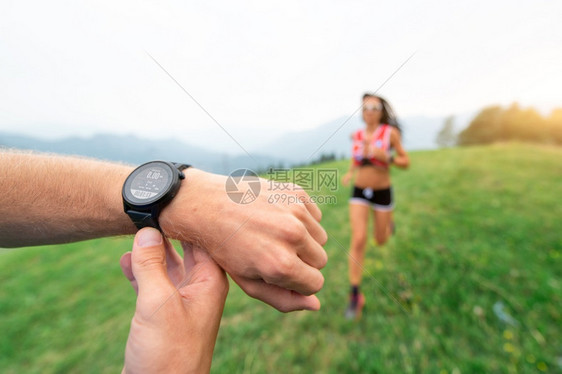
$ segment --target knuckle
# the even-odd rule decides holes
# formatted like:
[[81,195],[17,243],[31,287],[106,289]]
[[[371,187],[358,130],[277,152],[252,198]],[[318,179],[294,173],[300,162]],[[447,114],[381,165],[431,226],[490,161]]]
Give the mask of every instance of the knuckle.
[[166,258],[160,254],[155,253],[153,254],[147,255],[140,257],[134,257],[134,264],[142,269],[150,269],[150,268],[166,266]]
[[290,209],[294,216],[300,220],[304,219],[305,215],[307,214],[307,210],[305,206],[303,205],[306,203],[294,203],[296,204],[292,204]]
[[318,264],[318,268],[320,269],[324,268],[327,264],[328,260],[328,256],[326,252],[327,251],[322,250],[321,258],[320,259]]
[[317,241],[321,246],[323,246],[327,243],[328,239],[328,235],[326,231],[323,227],[319,225],[320,229],[320,232],[319,237]]
[[295,264],[294,258],[287,254],[283,254],[276,259],[275,266],[271,270],[268,277],[268,281],[272,283],[278,283],[282,280],[287,278],[291,276],[293,272]]
[[278,258],[276,269],[277,270],[273,272],[278,278],[282,278],[289,277],[292,273],[293,268],[294,270],[294,261],[292,257],[288,255],[283,255]]
[[320,276],[318,280],[314,286],[313,287],[313,293],[317,293],[318,292],[322,289],[324,285],[325,279],[323,276]]
[[292,244],[296,244],[304,240],[307,232],[306,228],[302,222],[294,217],[288,220],[285,224],[281,226],[282,234],[283,238],[288,242]]
[[[318,208],[317,211],[317,220],[320,222],[322,219],[323,215],[322,210]],[[314,206],[317,206],[316,203],[311,202],[311,204],[314,204]]]
[[302,291],[301,294],[308,296],[313,295],[322,290],[322,289],[324,285],[324,278],[321,274],[318,278],[313,281],[310,281],[307,285],[307,289]]
[[299,192],[299,200],[304,203],[303,206],[304,208],[304,204],[314,204],[310,196],[306,191],[302,190],[300,191]]
[[321,245],[323,246],[327,244],[329,237],[328,239],[328,235],[326,231],[324,231],[323,236],[321,240]]

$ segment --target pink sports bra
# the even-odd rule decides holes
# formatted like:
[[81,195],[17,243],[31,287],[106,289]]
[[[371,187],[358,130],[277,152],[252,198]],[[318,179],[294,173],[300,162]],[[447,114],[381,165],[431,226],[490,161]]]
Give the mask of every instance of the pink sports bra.
[[[366,165],[365,160],[369,164],[380,167],[385,169],[389,167],[388,163],[376,159],[368,154],[364,157],[365,138],[364,129],[360,129],[352,135],[353,146],[352,149],[352,154],[354,165]],[[377,148],[381,148],[386,151],[389,156],[390,154],[390,135],[392,130],[392,126],[385,124],[381,124],[376,129],[371,139],[371,144]]]

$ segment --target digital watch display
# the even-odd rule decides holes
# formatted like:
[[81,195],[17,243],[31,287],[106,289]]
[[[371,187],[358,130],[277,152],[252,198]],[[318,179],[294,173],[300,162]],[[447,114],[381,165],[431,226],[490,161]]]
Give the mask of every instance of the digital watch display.
[[125,212],[129,215],[135,224],[139,229],[147,226],[154,227],[161,230],[158,222],[158,218],[161,211],[173,198],[176,195],[185,176],[182,170],[187,169],[190,165],[174,163],[162,161],[153,161],[144,164],[138,167],[129,175],[124,184],[122,194]]

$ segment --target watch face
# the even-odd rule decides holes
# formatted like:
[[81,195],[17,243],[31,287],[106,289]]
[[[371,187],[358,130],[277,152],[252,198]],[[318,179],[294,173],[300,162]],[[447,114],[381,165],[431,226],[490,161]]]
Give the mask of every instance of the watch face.
[[168,192],[172,183],[173,175],[170,166],[162,162],[151,162],[140,167],[131,174],[125,184],[124,192],[126,197],[131,203],[144,205],[152,203],[158,200]]

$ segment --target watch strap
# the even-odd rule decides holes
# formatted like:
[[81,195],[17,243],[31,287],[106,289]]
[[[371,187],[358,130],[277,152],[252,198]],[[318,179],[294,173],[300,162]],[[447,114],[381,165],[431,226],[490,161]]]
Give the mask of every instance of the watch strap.
[[159,212],[157,211],[147,212],[143,212],[131,209],[126,210],[127,215],[129,216],[135,225],[139,230],[145,227],[153,227],[162,232],[160,225],[159,227],[158,218]]
[[193,165],[179,163],[173,162],[171,163],[180,171],[182,171],[192,166]]

